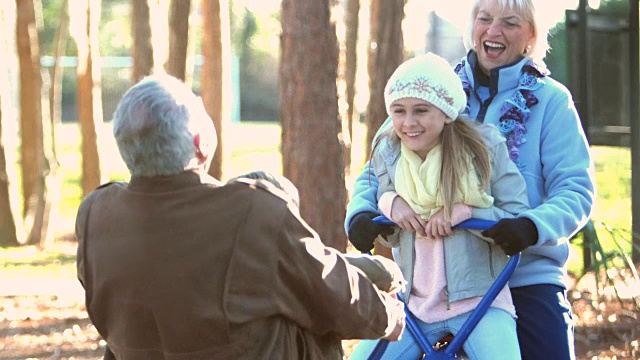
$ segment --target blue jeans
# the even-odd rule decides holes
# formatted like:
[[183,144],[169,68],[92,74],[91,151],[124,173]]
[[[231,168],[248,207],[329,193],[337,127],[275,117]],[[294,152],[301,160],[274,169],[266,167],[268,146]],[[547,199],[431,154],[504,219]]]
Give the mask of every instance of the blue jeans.
[[511,288],[511,292],[517,315],[517,331],[523,360],[575,360],[574,335],[574,330],[570,304],[567,299],[566,290],[560,286],[544,284]]
[[[463,345],[463,350],[471,360],[517,360],[521,358],[516,332],[516,321],[506,312],[499,309],[489,308],[473,330]],[[401,339],[395,342],[390,342],[382,358],[386,360],[415,360],[421,357],[422,351],[408,330],[405,330]],[[416,318],[416,322],[431,344],[433,344],[449,333],[456,334],[471,313],[466,313],[444,321],[430,324],[423,322]],[[354,360],[367,359],[377,343],[377,340],[362,340],[348,359]]]

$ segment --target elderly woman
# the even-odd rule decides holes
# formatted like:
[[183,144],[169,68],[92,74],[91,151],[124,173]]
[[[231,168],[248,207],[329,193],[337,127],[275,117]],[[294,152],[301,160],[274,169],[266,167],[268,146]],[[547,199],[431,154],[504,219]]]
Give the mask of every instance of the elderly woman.
[[[565,281],[570,238],[579,231],[590,217],[595,191],[589,147],[570,93],[563,85],[550,78],[542,60],[548,49],[547,33],[532,0],[476,0],[471,11],[472,18],[467,45],[470,51],[455,68],[467,96],[466,116],[479,122],[496,125],[506,139],[510,158],[518,167],[525,180],[531,209],[519,214],[516,218],[503,219],[482,235],[492,238],[509,255],[522,252],[521,261],[509,284],[516,311],[518,337],[523,359],[574,359],[574,343],[570,304],[567,299]],[[348,206],[345,226],[351,242],[360,250],[370,250],[376,237],[389,230],[371,221],[378,214],[377,181],[368,163],[355,184],[352,198]],[[487,215],[486,209],[473,208],[473,217],[482,218]]]

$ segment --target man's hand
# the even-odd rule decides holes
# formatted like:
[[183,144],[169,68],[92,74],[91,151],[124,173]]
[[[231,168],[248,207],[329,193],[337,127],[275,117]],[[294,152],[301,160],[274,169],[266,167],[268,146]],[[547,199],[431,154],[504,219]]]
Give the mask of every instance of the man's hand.
[[483,236],[493,239],[496,245],[500,246],[506,254],[510,256],[518,253],[530,246],[536,244],[538,239],[538,231],[533,221],[527,218],[515,218],[513,219],[502,219],[489,229],[482,232]]
[[395,229],[390,225],[375,224],[372,219],[380,214],[372,212],[361,212],[353,217],[350,224],[348,234],[349,239],[356,249],[362,252],[367,252],[374,248],[374,240],[379,235],[391,235]]
[[368,279],[382,291],[392,294],[404,290],[406,282],[398,265],[392,260],[379,255],[353,254],[345,254],[344,257],[350,264],[360,269],[366,275]]

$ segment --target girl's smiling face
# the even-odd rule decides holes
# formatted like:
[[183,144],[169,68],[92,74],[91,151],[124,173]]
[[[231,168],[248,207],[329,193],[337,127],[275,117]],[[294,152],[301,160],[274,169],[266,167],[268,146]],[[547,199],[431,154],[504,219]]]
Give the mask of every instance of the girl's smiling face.
[[501,7],[496,0],[489,0],[482,3],[473,24],[472,38],[475,50],[478,56],[478,62],[483,72],[487,74],[494,68],[513,63],[524,55],[534,45],[535,39],[535,32],[533,26],[522,15],[511,9]]
[[439,144],[441,135],[445,125],[451,123],[452,119],[448,118],[441,110],[428,102],[421,99],[413,98],[403,98],[397,100],[391,104],[390,109],[394,131],[400,139],[408,148],[416,153],[424,160],[431,149]]

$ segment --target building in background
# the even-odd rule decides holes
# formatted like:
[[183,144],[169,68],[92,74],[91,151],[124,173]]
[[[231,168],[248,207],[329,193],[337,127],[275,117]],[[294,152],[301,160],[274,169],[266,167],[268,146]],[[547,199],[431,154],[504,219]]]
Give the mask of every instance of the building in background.
[[449,63],[453,65],[457,64],[467,51],[464,45],[463,34],[460,28],[451,22],[440,16],[434,11],[430,11],[426,17],[428,20],[428,28],[425,37],[425,52],[432,52],[446,59]]

